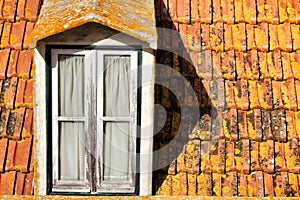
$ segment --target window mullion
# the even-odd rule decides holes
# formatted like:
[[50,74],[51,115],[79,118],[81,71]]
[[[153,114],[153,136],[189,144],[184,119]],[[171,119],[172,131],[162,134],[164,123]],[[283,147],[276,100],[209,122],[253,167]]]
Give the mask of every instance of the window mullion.
[[103,171],[102,162],[103,164],[103,136],[104,138],[103,131],[103,119],[102,121],[103,113],[103,98],[104,100],[103,93],[103,71],[104,73],[103,65],[104,61],[103,60],[103,54],[99,51],[97,51],[97,77],[98,77],[96,81],[97,91],[97,117],[95,118],[97,122],[97,171],[97,180],[97,187],[101,187],[101,183]]
[[92,192],[95,192],[96,184],[95,178],[96,176],[95,172],[96,160],[96,127],[94,119],[96,119],[96,104],[93,102],[96,102],[96,86],[95,82],[96,76],[96,53],[95,51],[91,51],[88,55],[85,61],[87,73],[88,75],[86,79],[87,99],[87,103],[85,104],[87,112],[86,114],[87,118],[87,127],[86,131],[87,139],[87,146],[88,152],[87,159],[88,157],[87,168],[87,179],[89,180]]

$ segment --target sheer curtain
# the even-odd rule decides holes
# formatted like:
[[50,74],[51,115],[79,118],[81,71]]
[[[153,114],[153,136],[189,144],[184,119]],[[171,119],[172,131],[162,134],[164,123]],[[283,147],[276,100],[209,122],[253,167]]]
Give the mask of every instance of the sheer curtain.
[[[103,82],[104,84],[104,116],[117,117],[130,117],[130,111],[130,56],[105,56],[104,61],[105,65],[104,78]],[[128,180],[129,170],[129,140],[130,126],[129,122],[104,122],[104,181],[121,181]]]
[[[64,117],[84,117],[84,56],[79,56],[59,55],[59,116]],[[76,181],[80,180],[80,181],[84,180],[85,163],[84,146],[84,123],[75,120],[66,122],[62,120],[59,123],[60,142],[59,147],[60,147],[59,154],[59,164],[60,180]]]

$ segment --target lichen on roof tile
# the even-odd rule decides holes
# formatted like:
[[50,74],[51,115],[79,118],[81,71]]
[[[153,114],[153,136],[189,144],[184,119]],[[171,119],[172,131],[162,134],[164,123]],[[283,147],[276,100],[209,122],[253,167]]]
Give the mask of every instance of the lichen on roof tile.
[[147,0],[142,2],[136,0],[124,2],[119,0],[111,1],[101,0],[97,1],[91,0],[68,0],[60,1],[46,0],[43,4],[37,23],[31,37],[34,42],[75,27],[77,27],[89,22],[96,22],[132,36],[147,42],[151,45],[156,45],[156,37],[154,5],[152,1]]

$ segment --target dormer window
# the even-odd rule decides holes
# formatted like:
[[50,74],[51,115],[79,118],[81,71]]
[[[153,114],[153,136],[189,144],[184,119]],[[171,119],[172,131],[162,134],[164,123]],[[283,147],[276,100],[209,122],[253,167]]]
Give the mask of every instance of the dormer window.
[[137,93],[138,50],[132,50],[70,49],[53,49],[51,51],[51,99],[52,115],[51,120],[52,126],[52,192],[74,192],[97,193],[135,193],[137,174],[136,155],[137,147],[137,123],[139,119],[139,111],[137,105],[141,103]]

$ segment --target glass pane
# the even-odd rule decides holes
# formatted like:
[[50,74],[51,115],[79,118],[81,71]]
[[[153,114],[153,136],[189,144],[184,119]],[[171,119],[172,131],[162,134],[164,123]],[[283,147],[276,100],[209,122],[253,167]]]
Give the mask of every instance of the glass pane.
[[130,128],[129,123],[125,122],[106,122],[104,125],[104,161],[103,165],[104,173],[104,181],[125,181],[129,180],[129,164],[130,146],[129,148]]
[[72,181],[81,181],[85,180],[85,149],[84,126],[84,122],[60,122],[59,125],[59,180]]
[[84,115],[84,56],[66,55],[59,55],[58,60],[59,58],[59,72],[58,76],[59,82],[59,115],[69,117],[78,117]]
[[104,73],[104,108],[103,110],[104,116],[121,117],[126,117],[130,116],[130,60],[130,56],[105,56],[104,59],[105,70]]

